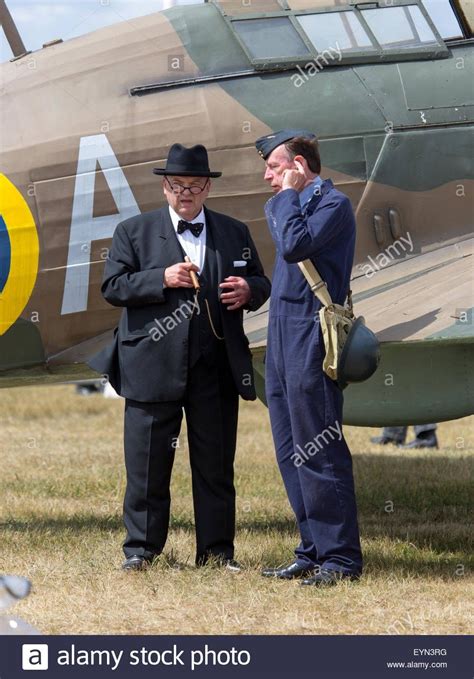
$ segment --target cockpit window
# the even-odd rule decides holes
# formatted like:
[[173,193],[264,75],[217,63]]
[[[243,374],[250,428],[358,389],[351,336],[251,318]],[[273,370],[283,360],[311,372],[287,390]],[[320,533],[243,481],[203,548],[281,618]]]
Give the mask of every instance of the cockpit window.
[[[448,50],[427,12],[420,0],[388,0],[390,6],[378,7],[376,2],[362,0],[360,4],[331,9],[291,10],[272,15],[253,17],[249,15],[226,18],[253,66],[259,70],[272,70],[280,67],[308,63],[308,57],[316,60],[331,53],[331,62],[335,61],[334,54],[338,55],[337,63],[366,63],[410,58],[414,56],[427,59],[448,56]],[[442,2],[442,0],[424,0],[428,2]]]
[[422,0],[424,6],[435,26],[442,38],[446,40],[451,39],[462,38],[463,34],[453,9],[448,0]]
[[410,48],[437,42],[436,38],[417,5],[413,5],[362,10],[362,15],[378,42],[386,49]]
[[233,25],[249,53],[255,59],[264,59],[302,57],[309,57],[311,54],[302,39],[298,34],[288,17],[274,17],[276,18],[253,19],[234,21]]
[[319,52],[332,48],[347,52],[358,52],[362,49],[367,50],[376,49],[360,22],[352,11],[334,12],[320,14],[308,14],[297,16],[296,20],[301,26],[311,42]]

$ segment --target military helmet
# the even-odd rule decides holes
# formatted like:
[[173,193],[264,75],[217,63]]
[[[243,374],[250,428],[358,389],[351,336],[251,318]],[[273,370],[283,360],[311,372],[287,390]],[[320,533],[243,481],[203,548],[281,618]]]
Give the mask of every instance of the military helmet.
[[376,370],[380,360],[380,349],[379,342],[375,335],[365,324],[365,319],[360,315],[354,323],[347,338],[339,358],[337,372],[337,381],[340,388],[343,389],[350,383],[362,382],[368,379]]

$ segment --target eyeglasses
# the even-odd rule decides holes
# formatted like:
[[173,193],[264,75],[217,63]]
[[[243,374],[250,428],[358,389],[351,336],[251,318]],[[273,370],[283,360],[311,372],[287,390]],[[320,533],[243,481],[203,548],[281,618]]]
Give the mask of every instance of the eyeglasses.
[[166,180],[173,193],[178,194],[182,194],[187,190],[194,195],[198,195],[203,192],[206,188],[208,184],[209,180],[207,179],[203,187],[196,185],[188,186],[184,186],[178,183],[171,183],[166,176]]

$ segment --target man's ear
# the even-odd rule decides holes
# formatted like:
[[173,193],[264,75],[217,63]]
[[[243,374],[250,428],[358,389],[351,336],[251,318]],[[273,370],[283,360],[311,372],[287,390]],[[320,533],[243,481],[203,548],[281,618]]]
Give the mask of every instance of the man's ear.
[[293,159],[293,161],[297,161],[301,164],[304,169],[306,175],[310,172],[309,167],[306,159],[301,155],[296,155]]

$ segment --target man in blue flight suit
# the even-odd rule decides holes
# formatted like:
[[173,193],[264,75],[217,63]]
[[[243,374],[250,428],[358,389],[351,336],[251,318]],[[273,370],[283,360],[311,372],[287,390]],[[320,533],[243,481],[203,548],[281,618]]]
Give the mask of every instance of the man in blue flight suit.
[[291,506],[297,519],[301,542],[296,549],[294,562],[287,566],[262,571],[263,576],[285,579],[301,578],[304,585],[332,585],[345,578],[357,579],[363,571],[352,468],[351,455],[342,433],[343,394],[338,385],[323,372],[322,365],[325,353],[319,318],[320,303],[311,290],[297,263],[309,257],[327,285],[333,302],[343,305],[348,292],[355,245],[355,220],[349,198],[334,188],[332,180],[321,180],[318,144],[314,134],[308,131],[289,129],[257,139],[256,148],[266,163],[264,179],[269,182],[275,194],[265,205],[266,217],[276,248],[270,307],[266,361],[266,392],[277,459]]

